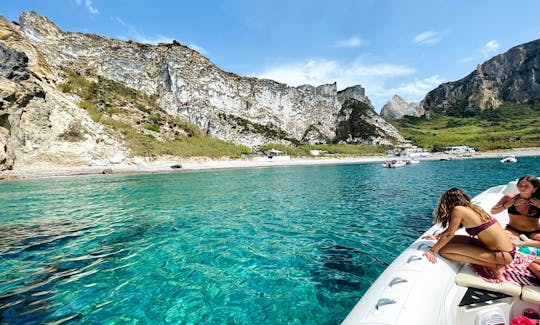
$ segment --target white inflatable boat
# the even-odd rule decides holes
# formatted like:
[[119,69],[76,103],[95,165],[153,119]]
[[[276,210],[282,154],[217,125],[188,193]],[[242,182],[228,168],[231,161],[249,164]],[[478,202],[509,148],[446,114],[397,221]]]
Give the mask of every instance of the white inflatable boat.
[[[442,325],[463,325],[476,324],[480,325],[511,324],[511,319],[523,315],[528,308],[540,313],[540,287],[532,285],[523,286],[511,282],[495,283],[489,282],[476,275],[470,265],[451,261],[438,256],[438,263],[432,264],[423,256],[423,252],[433,245],[435,241],[425,240],[420,237],[397,257],[377,279],[355,306],[343,322],[343,324]],[[505,193],[517,193],[516,181],[491,188],[473,198],[473,203],[481,206],[488,212]],[[505,211],[494,216],[504,226],[508,221],[508,215]],[[443,230],[439,225],[435,225],[424,234],[435,234]],[[462,228],[458,231],[466,234]]]

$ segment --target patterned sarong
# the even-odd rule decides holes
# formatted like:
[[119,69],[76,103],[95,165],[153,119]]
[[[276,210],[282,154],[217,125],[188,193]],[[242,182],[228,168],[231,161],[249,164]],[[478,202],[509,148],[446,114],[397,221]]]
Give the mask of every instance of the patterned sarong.
[[[519,285],[526,285],[535,284],[539,282],[534,275],[527,269],[530,263],[537,259],[537,256],[532,255],[524,254],[518,251],[515,256],[513,262],[505,266],[504,278],[506,281],[515,283]],[[471,265],[475,272],[486,281],[495,283],[497,281],[492,277],[494,277],[493,273],[488,267],[472,264]]]

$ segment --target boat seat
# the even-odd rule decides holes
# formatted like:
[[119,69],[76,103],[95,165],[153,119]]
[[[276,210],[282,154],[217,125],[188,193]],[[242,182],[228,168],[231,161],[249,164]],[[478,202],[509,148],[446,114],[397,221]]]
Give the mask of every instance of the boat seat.
[[523,301],[530,302],[536,304],[540,304],[540,286],[532,285],[524,285],[522,289],[521,298]]
[[[455,283],[458,285],[471,288],[482,289],[490,291],[495,292],[503,293],[507,295],[517,297],[522,294],[522,289],[521,285],[509,282],[505,282],[499,283],[489,282],[485,280],[481,277],[476,274],[469,264],[465,264],[458,272],[455,277]],[[540,290],[536,293],[540,299]]]
[[518,180],[509,182],[503,191],[503,194],[515,194],[519,193],[519,191],[517,187],[517,181]]

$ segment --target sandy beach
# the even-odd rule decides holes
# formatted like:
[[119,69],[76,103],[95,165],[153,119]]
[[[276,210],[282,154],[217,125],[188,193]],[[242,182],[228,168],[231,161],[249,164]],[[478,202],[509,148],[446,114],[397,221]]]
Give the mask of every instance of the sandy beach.
[[[18,166],[11,170],[0,171],[0,180],[41,178],[104,174],[129,174],[144,173],[177,172],[192,170],[263,167],[304,165],[345,164],[355,164],[381,162],[390,158],[386,156],[344,157],[315,157],[291,158],[290,160],[258,161],[250,159],[212,159],[204,157],[188,158],[165,156],[150,160],[141,158],[130,159],[123,163],[100,166],[70,166],[47,163],[40,163]],[[530,156],[540,156],[540,147],[533,148],[523,148],[474,153],[471,158],[493,158],[502,157],[507,154],[512,154],[517,157]],[[442,153],[434,153],[429,157],[421,157],[417,160],[438,160],[449,155]],[[170,168],[175,165],[181,166],[181,168]]]

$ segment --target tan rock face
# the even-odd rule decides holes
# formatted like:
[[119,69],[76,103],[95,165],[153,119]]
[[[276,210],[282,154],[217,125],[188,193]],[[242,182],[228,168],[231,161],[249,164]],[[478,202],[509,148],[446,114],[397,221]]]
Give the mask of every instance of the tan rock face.
[[[35,71],[31,69],[31,62],[40,67],[39,62],[29,59],[26,54],[13,49],[1,40],[0,45],[0,58],[3,64],[0,68],[0,169],[11,169],[18,164],[25,164],[37,162],[53,162],[57,164],[74,165],[89,164],[98,159],[109,161],[119,153],[127,154],[121,143],[113,139],[104,132],[103,126],[92,121],[86,112],[75,104],[74,99],[69,97],[57,90],[55,85],[50,83],[48,78],[52,76],[46,69],[39,68]],[[70,142],[62,139],[61,135],[66,132],[73,123],[85,126],[84,131],[86,136],[84,141]],[[5,21],[1,28],[2,34],[2,39],[15,40],[19,49],[34,48],[12,34],[7,34]],[[41,55],[36,55],[34,59],[38,59]],[[109,141],[99,141],[104,138]]]
[[516,46],[505,53],[498,55],[478,66],[471,74],[460,80],[443,84],[428,93],[421,104],[425,110],[443,113],[493,109],[497,108],[505,101],[516,103],[527,104],[540,100],[540,86],[538,75],[540,68],[540,39],[531,42]]

